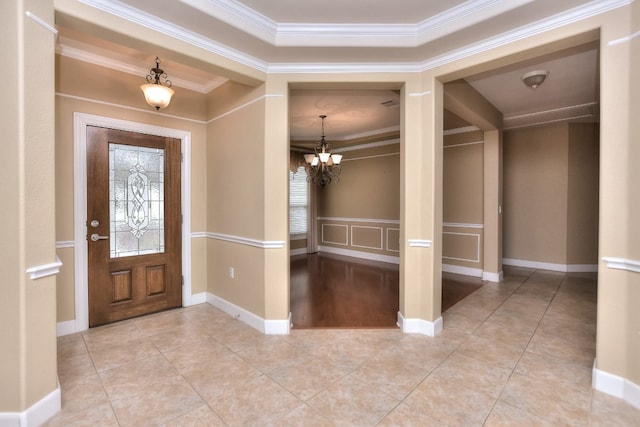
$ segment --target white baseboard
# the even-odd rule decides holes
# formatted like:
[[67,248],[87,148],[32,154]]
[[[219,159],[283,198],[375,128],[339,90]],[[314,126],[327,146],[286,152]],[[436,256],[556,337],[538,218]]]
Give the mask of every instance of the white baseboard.
[[391,263],[395,264],[399,264],[399,257],[366,252],[347,249],[338,248],[326,246],[318,246],[318,251],[347,256],[357,258],[370,260]]
[[433,322],[431,322],[421,319],[405,319],[401,312],[398,312],[398,325],[401,329],[403,333],[417,333],[432,337],[439,335],[442,331],[443,327],[443,320],[441,316]]
[[290,250],[290,256],[303,255],[307,254],[307,249],[305,248],[301,248],[297,249],[294,249]]
[[596,264],[571,264],[567,265],[567,272],[573,273],[584,272],[592,272],[597,273],[598,271],[598,265]]
[[503,264],[511,266],[530,268],[554,271],[563,272],[598,272],[598,264],[562,264],[542,262],[523,260],[517,259],[503,258]]
[[478,277],[485,281],[495,282],[499,282],[503,280],[503,272],[496,273],[486,272],[481,269],[466,267],[459,266],[447,264],[443,264],[442,267],[443,272],[458,274],[474,277]]
[[59,383],[57,388],[23,412],[0,412],[0,427],[36,427],[44,424],[47,420],[61,410],[61,395]]
[[58,322],[56,326],[57,337],[68,335],[79,332],[76,320],[70,320],[68,321]]
[[287,334],[290,332],[291,318],[291,313],[288,319],[280,320],[266,320],[245,309],[223,299],[213,294],[207,292],[206,297],[206,302],[221,310],[264,334]]
[[291,318],[291,312],[287,320],[264,320],[264,333],[267,335],[287,335],[290,333],[292,325]]
[[208,302],[207,301],[207,292],[200,292],[202,293],[192,294],[191,299],[191,305],[196,305],[204,303]]
[[504,280],[504,275],[503,271],[498,272],[500,273],[493,273],[484,271],[482,275],[482,280],[498,283]]
[[442,271],[445,272],[464,275],[468,276],[477,277],[483,277],[483,271],[482,269],[466,267],[459,266],[447,264],[442,264]]
[[592,385],[594,389],[621,399],[635,407],[640,409],[640,386],[622,377],[597,369],[594,361],[594,365],[592,373]]

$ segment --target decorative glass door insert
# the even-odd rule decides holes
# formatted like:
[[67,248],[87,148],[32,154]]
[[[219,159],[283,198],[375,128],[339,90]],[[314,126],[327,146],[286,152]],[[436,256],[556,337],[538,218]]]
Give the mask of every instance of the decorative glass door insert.
[[140,255],[163,253],[165,249],[164,222],[164,158],[165,154],[163,149],[109,143],[109,190],[110,228],[110,257],[115,258]]

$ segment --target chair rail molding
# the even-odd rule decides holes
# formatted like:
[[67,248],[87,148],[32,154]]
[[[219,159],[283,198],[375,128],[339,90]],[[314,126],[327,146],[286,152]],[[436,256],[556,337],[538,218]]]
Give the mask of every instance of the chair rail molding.
[[633,272],[640,273],[640,261],[621,258],[609,257],[603,257],[602,260],[608,268],[615,269],[619,269]]

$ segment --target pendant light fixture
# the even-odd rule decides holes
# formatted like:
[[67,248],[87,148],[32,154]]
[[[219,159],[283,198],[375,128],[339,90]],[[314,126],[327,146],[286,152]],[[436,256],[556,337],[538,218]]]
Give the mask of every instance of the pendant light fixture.
[[314,154],[309,153],[304,155],[306,164],[307,178],[308,182],[316,183],[323,187],[327,184],[333,182],[339,182],[341,170],[340,164],[343,156],[339,154],[332,154],[329,150],[329,146],[325,139],[324,122],[326,115],[320,115],[322,126],[322,133],[320,142],[314,148]]
[[[156,66],[150,69],[150,74],[146,76],[147,84],[140,85],[144,94],[146,102],[157,110],[168,106],[174,93],[174,89],[171,89],[172,83],[171,81],[167,79],[167,74],[159,67],[160,61],[158,57],[155,58]],[[164,78],[164,82],[160,80]]]

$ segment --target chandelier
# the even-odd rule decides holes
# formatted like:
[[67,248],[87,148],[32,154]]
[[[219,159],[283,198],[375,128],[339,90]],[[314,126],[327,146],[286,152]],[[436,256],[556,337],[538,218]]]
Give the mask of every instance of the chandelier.
[[324,115],[319,116],[322,122],[322,134],[320,142],[314,148],[314,154],[304,154],[306,164],[305,166],[307,174],[307,181],[318,184],[322,187],[329,183],[339,181],[341,172],[340,163],[343,155],[330,153],[328,144],[325,139],[324,128],[324,119],[328,116]]
[[[140,86],[144,94],[146,102],[157,110],[168,106],[174,93],[174,89],[171,89],[172,83],[171,81],[167,79],[167,75],[163,69],[159,68],[160,62],[159,58],[155,57],[156,66],[150,69],[150,74],[146,76],[147,83]],[[160,79],[162,78],[164,79],[164,84]]]

